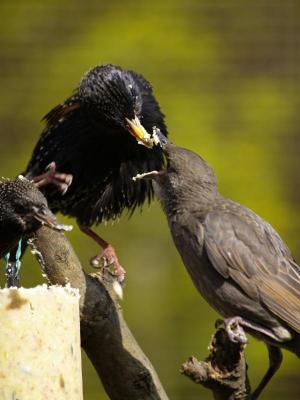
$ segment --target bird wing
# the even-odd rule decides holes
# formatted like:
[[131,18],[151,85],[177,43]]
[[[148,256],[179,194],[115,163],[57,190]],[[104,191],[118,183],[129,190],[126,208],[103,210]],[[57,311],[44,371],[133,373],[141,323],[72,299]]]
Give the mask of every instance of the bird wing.
[[83,132],[84,143],[88,143],[91,139],[86,133],[89,129],[88,124],[84,122],[80,115],[81,109],[78,95],[76,94],[68,98],[64,103],[60,104],[55,107],[43,117],[43,121],[45,121],[46,125],[33,151],[31,159],[24,174],[30,179],[44,172],[50,162],[55,161],[58,170],[64,172],[69,169],[70,160],[74,153],[74,157],[79,153],[83,153],[85,149],[81,141],[78,145],[77,136]]
[[57,125],[60,121],[61,120],[67,117],[69,113],[70,113],[74,110],[80,107],[80,103],[78,98],[77,95],[72,95],[74,96],[69,97],[65,102],[56,106],[45,115],[42,119],[42,120],[46,122],[47,129],[54,126]]
[[293,259],[289,250],[280,237],[272,227],[250,210],[236,203],[228,203],[228,207],[223,207],[209,213],[204,222],[204,245],[208,256],[215,269],[226,279],[231,279],[252,299],[263,303],[273,313],[283,320],[298,332],[300,332],[300,269]]

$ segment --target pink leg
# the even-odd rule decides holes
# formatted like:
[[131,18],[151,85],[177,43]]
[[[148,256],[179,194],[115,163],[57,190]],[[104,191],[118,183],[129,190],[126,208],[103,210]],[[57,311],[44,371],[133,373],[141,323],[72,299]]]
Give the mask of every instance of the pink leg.
[[62,194],[63,195],[66,193],[73,180],[73,176],[70,174],[60,173],[56,171],[56,166],[55,162],[52,162],[48,165],[47,170],[45,173],[33,178],[33,181],[37,188],[40,188],[47,185],[52,184],[56,186]]
[[[120,283],[124,280],[126,272],[120,264],[117,257],[115,250],[112,245],[107,242],[98,235],[90,228],[79,224],[79,228],[90,237],[103,248],[103,251],[93,257],[90,261],[91,265],[96,268],[102,267],[107,268],[105,267],[113,266],[113,273],[117,278]],[[101,260],[103,262],[99,265]]]

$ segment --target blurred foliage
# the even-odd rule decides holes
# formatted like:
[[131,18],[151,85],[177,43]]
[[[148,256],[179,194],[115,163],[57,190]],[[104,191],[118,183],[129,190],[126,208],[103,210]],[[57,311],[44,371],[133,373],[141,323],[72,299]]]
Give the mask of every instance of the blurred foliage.
[[[126,1],[32,0],[14,2],[1,0],[1,16],[0,111],[1,131],[0,171],[3,176],[12,177],[23,170],[42,128],[41,117],[70,94],[86,70],[97,63],[114,63],[143,73],[153,84],[155,93],[166,116],[171,137],[177,144],[191,148],[207,159],[217,172],[222,193],[250,207],[272,223],[289,245],[300,261],[299,237],[300,164],[299,160],[300,140],[299,130],[300,80],[300,4],[298,0],[225,1],[219,0]],[[200,297],[194,288],[171,241],[166,222],[157,203],[129,220],[125,215],[117,225],[97,228],[118,249],[119,257],[128,272],[123,305],[126,319],[142,347],[155,366],[171,399],[210,399],[210,393],[191,383],[178,372],[181,363],[191,354],[201,357],[206,356],[208,343],[217,316]],[[293,355],[285,354],[283,366],[262,398],[293,399],[300,397],[299,362]],[[257,382],[267,367],[267,354],[262,344],[251,338],[247,351],[252,385]],[[107,398],[88,360],[84,357],[84,400]],[[98,250],[94,244],[76,229],[69,236],[84,264]],[[22,281],[25,286],[31,286],[43,281],[39,268],[31,255],[27,254],[22,267]]]

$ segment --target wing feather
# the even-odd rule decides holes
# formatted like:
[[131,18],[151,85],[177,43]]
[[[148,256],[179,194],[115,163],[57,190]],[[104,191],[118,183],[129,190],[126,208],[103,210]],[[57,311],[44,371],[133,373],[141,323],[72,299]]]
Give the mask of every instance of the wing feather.
[[45,115],[42,119],[42,120],[46,122],[47,129],[48,128],[52,127],[58,124],[61,120],[65,118],[73,111],[80,107],[80,103],[76,95],[69,97],[64,103],[63,103],[56,106]]
[[225,210],[216,210],[209,213],[204,222],[205,236],[205,248],[209,258],[214,267],[224,278],[233,279],[249,297],[264,304],[268,309],[298,332],[300,332],[300,269],[293,259],[289,250],[280,237],[272,227],[250,210],[234,203]]

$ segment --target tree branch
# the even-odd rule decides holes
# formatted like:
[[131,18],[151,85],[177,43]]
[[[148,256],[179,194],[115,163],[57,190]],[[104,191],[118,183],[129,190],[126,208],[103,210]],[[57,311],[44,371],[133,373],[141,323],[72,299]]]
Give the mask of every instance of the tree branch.
[[50,283],[63,285],[67,283],[80,290],[81,336],[82,346],[95,368],[110,399],[115,400],[168,400],[167,396],[152,365],[140,348],[125,322],[120,307],[117,302],[114,287],[117,281],[108,273],[86,274],[83,270],[75,252],[63,233],[57,232],[42,226],[37,232],[32,242],[38,259]]
[[203,361],[198,361],[195,357],[191,357],[182,365],[181,372],[195,382],[204,386],[212,391],[215,400],[245,400],[250,399],[250,386],[247,374],[247,367],[244,354],[244,346],[238,343],[232,343],[229,339],[227,334],[223,328],[219,328],[213,336],[209,348],[210,355]]

